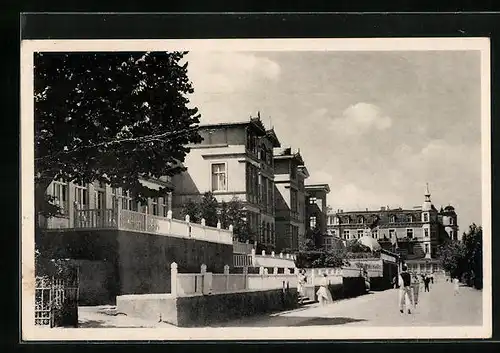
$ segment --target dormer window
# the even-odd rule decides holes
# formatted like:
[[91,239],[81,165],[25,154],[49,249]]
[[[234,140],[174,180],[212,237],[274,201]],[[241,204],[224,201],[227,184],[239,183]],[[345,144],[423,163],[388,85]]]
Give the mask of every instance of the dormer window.
[[452,218],[449,219],[449,224],[452,225],[454,224],[454,219]]
[[359,217],[358,219],[358,223],[361,224],[365,223],[364,222],[364,218],[363,217]]
[[391,215],[390,218],[390,223],[395,223],[396,221],[396,216],[395,215]]
[[423,222],[428,222],[429,220],[429,215],[426,211],[424,214],[423,212]]
[[348,224],[350,223],[350,217],[346,217],[345,219],[345,223]]
[[409,215],[408,217],[408,221],[411,223],[412,222],[414,222],[414,218],[413,215]]

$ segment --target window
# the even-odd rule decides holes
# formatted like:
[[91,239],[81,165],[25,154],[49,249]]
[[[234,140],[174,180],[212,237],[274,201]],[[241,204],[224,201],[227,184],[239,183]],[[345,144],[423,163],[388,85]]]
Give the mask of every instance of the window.
[[358,223],[361,224],[365,223],[364,222],[364,218],[363,217],[359,217],[358,219]]
[[162,213],[163,217],[167,217],[168,215],[169,208],[168,201],[168,195],[165,195],[165,196],[161,198],[161,203]]
[[429,236],[429,229],[425,228],[424,229],[424,236],[427,237]]
[[316,204],[317,198],[315,197],[310,197],[309,200],[309,204],[314,205],[312,204]]
[[297,191],[292,189],[291,190],[291,210],[294,212],[298,211],[297,210],[297,201],[298,197],[297,196]]
[[389,238],[392,239],[395,237],[395,231],[394,229],[390,229],[389,232]]
[[391,215],[390,218],[390,223],[395,223],[396,221],[396,217],[393,215]]
[[341,222],[339,222],[339,217],[335,216],[334,219],[334,224],[337,225]]
[[159,215],[159,202],[158,198],[153,198],[151,201],[151,210],[153,215]]
[[412,223],[414,220],[414,219],[413,215],[409,215],[408,218],[408,222]]
[[226,179],[227,179],[226,172],[226,167],[225,163],[215,163],[217,164],[212,164],[212,191],[222,191],[227,190],[227,186]]
[[268,210],[271,214],[273,212],[274,198],[274,186],[272,180],[268,179],[267,180],[268,185],[267,190],[268,195],[267,200],[267,204]]
[[363,230],[359,230],[358,229],[357,234],[358,239],[362,237],[363,235]]
[[428,254],[429,252],[429,244],[425,244],[425,253]]
[[343,231],[344,239],[348,239],[347,240],[350,238],[350,234],[349,230],[345,230]]
[[372,237],[376,239],[378,239],[378,230],[374,229],[376,230],[372,230]]
[[315,216],[311,216],[310,219],[310,229],[314,229],[315,228],[317,223],[316,223],[317,221]]
[[112,205],[113,209],[118,206],[118,201],[120,197],[120,192],[119,188],[112,188],[111,191]]
[[67,214],[68,210],[68,184],[61,181],[54,181],[53,184],[52,196],[54,197],[54,203],[60,207],[60,210],[62,214]]
[[268,202],[268,185],[267,178],[260,176],[260,190],[261,190],[259,199],[260,203],[264,206],[267,206]]
[[74,194],[74,199],[78,209],[87,209],[88,207],[88,191],[87,187],[80,184],[75,183]]
[[95,187],[94,188],[94,204],[96,209],[104,209],[105,207],[105,184],[101,182],[97,182]]
[[449,224],[452,225],[454,224],[454,219],[453,218],[449,218]]
[[406,235],[409,239],[413,238],[413,229],[407,229]]
[[136,211],[137,209],[137,204],[133,199],[130,192],[125,190],[122,190],[122,209],[127,210]]
[[423,222],[428,222],[429,220],[429,214],[427,213],[423,213]]
[[333,231],[332,229],[331,234],[334,238],[336,235],[336,231],[334,230]]
[[291,170],[290,168],[290,173],[291,179],[295,179],[294,180],[297,178],[297,169],[295,165],[293,164],[291,164],[290,166]]

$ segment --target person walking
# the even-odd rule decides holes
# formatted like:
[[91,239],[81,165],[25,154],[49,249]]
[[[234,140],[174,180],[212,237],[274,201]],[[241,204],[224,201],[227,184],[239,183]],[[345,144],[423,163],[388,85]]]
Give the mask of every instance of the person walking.
[[456,276],[453,280],[454,291],[454,295],[458,295],[459,293],[459,280]]
[[430,291],[429,288],[430,278],[429,276],[425,276],[424,279],[424,290],[425,292],[429,292]]
[[418,304],[419,300],[419,293],[420,285],[421,283],[417,274],[414,274],[413,276],[413,280],[411,284],[412,289],[413,293],[413,302],[415,308]]
[[322,306],[329,303],[333,302],[333,300],[330,292],[328,288],[329,283],[327,278],[327,274],[325,272],[320,282],[320,287],[316,293],[318,297],[318,300]]
[[302,304],[304,300],[305,296],[305,290],[306,282],[307,282],[305,274],[305,270],[299,270],[298,277],[298,292],[300,296],[300,298],[299,303]]
[[399,276],[399,300],[400,312],[403,313],[407,310],[408,314],[411,314],[412,299],[411,288],[411,277],[407,270],[407,266],[403,264],[402,271]]

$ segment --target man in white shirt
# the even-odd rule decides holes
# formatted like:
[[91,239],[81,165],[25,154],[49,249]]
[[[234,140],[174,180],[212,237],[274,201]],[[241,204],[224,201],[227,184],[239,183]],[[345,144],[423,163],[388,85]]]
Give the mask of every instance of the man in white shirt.
[[412,300],[411,289],[411,275],[407,271],[407,265],[402,265],[402,271],[399,276],[399,300],[400,312],[403,313],[405,312],[405,306],[409,315],[411,313]]

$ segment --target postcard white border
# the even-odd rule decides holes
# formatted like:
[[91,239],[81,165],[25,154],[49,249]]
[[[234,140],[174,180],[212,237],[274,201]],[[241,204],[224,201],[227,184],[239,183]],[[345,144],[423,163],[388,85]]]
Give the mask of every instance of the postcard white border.
[[[21,224],[22,245],[21,249],[22,263],[21,300],[22,340],[27,341],[69,341],[176,340],[283,340],[318,339],[325,340],[350,339],[433,339],[490,338],[492,333],[491,245],[491,173],[490,48],[489,38],[381,38],[359,39],[237,39],[187,40],[33,40],[21,42]],[[484,274],[483,305],[483,325],[468,327],[348,327],[336,326],[237,328],[176,328],[130,329],[118,328],[98,329],[47,329],[34,326],[34,162],[34,134],[33,117],[34,113],[33,90],[33,53],[41,51],[159,51],[163,50],[220,51],[422,51],[481,50],[481,98],[482,166],[482,224],[484,232],[483,250]]]

